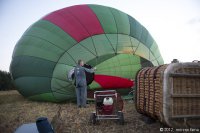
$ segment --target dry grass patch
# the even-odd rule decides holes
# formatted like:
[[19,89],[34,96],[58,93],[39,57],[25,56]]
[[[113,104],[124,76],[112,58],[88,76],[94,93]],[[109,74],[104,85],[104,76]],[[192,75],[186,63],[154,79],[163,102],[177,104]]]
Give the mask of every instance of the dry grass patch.
[[150,132],[154,133],[159,132],[160,124],[157,122],[149,125],[144,123],[141,119],[141,115],[136,112],[135,107],[133,102],[127,101],[125,103],[124,113],[125,121],[125,125],[119,125],[114,121],[107,120],[105,121],[101,121],[96,125],[90,125],[89,120],[90,112],[94,111],[94,104],[89,104],[88,108],[78,109],[74,103],[54,103],[42,102],[30,101],[24,98],[16,91],[6,91],[4,92],[0,92],[0,133],[13,133],[17,127],[25,123],[30,123],[35,122],[36,119],[41,116],[48,117],[50,123],[57,113],[60,105],[61,109],[62,129],[61,133],[91,133],[89,132],[100,133],[106,132],[113,133],[128,133],[139,132],[137,133],[146,132]]

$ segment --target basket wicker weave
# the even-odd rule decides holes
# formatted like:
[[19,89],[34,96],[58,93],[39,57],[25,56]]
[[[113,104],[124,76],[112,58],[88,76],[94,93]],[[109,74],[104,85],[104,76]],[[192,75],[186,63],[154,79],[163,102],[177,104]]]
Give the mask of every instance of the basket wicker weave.
[[136,103],[136,108],[138,112],[149,116],[155,119],[159,119],[162,123],[166,124],[171,127],[200,127],[200,63],[172,63],[172,64],[155,67],[150,67],[144,68],[138,72],[137,76]]

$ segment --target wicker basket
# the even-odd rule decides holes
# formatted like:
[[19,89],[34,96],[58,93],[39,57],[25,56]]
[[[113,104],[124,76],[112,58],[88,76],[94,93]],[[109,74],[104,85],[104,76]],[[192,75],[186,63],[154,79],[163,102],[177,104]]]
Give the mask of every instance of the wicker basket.
[[144,68],[138,72],[136,81],[137,79],[136,102],[136,108],[138,112],[149,116],[155,119],[159,119],[162,123],[166,124],[171,127],[195,127],[200,128],[200,63],[172,63],[172,64],[155,67],[150,67]]

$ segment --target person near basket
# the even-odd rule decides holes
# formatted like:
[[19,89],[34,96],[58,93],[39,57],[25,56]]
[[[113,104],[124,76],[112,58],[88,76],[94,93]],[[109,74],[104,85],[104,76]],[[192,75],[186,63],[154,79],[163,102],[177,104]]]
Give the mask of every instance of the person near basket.
[[86,107],[87,95],[87,84],[85,71],[86,71],[90,73],[94,73],[94,72],[96,68],[90,69],[88,69],[82,66],[84,66],[84,61],[82,60],[78,60],[78,63],[74,70],[76,85],[75,83],[76,87],[76,91],[77,101],[77,105],[79,108],[84,107],[84,108]]

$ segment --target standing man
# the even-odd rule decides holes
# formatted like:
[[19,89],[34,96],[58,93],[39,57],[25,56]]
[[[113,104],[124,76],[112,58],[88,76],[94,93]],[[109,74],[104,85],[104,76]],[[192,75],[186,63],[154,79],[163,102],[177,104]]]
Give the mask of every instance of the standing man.
[[76,85],[76,89],[77,101],[77,105],[79,108],[82,107],[86,107],[87,93],[87,84],[85,71],[89,72],[90,73],[94,73],[95,69],[88,69],[84,67],[83,68],[84,63],[83,60],[78,60],[78,64],[75,68],[74,70]]

